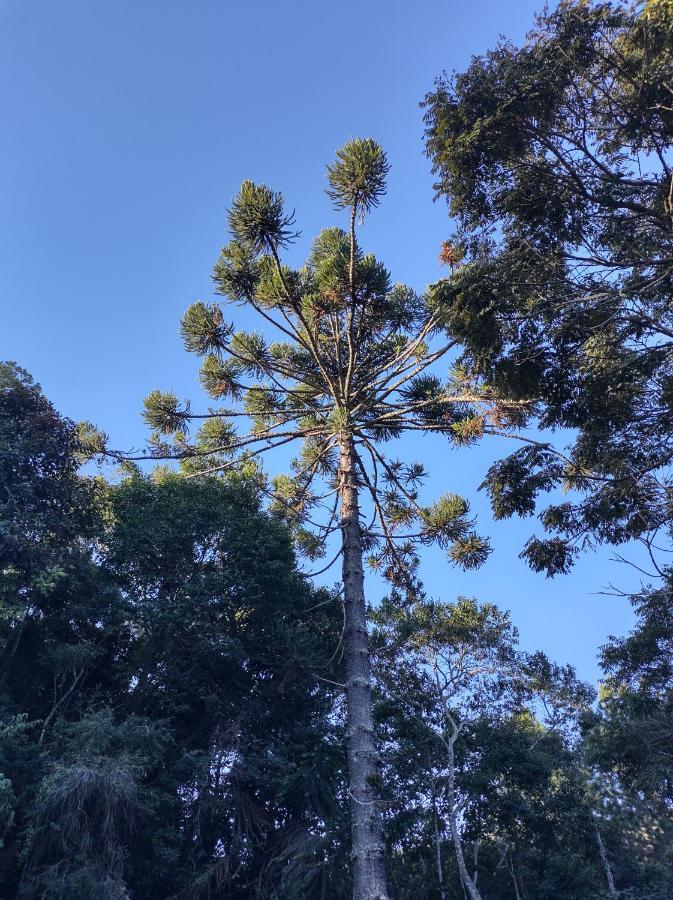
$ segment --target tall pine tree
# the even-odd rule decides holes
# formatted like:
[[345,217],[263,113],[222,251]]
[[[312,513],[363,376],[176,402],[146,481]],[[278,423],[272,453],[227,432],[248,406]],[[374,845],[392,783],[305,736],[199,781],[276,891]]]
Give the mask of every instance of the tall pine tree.
[[[381,445],[407,432],[442,434],[459,444],[474,440],[487,431],[504,429],[520,416],[520,403],[495,404],[487,388],[475,389],[459,368],[443,379],[435,371],[457,342],[447,334],[443,293],[432,288],[423,296],[392,280],[383,264],[360,248],[355,229],[379,203],[385,191],[388,162],[382,148],[370,138],[347,142],[328,169],[328,193],[336,208],[348,212],[348,229],[328,228],[315,239],[307,263],[298,270],[285,265],[280,256],[296,237],[293,216],[286,211],[282,195],[263,185],[245,181],[228,214],[232,240],[223,249],[213,271],[216,290],[230,303],[247,307],[259,317],[260,332],[235,331],[218,304],[195,303],[181,320],[185,348],[204,357],[200,380],[212,398],[227,404],[198,415],[171,393],[153,392],[146,400],[146,422],[156,429],[151,450],[155,458],[180,458],[187,472],[221,471],[293,441],[302,442],[291,476],[276,477],[270,490],[273,508],[292,528],[299,546],[311,557],[324,556],[331,533],[340,532],[336,557],[341,557],[345,616],[344,634],[354,896],[358,900],[387,899],[381,814],[377,800],[377,760],[372,721],[370,663],[362,556],[400,588],[412,590],[419,546],[436,542],[446,549],[451,560],[466,567],[478,566],[488,554],[488,543],[474,532],[467,503],[455,494],[442,495],[432,506],[423,505],[418,492],[426,474],[422,465],[390,458]],[[232,424],[238,418],[253,422],[250,431],[240,434]],[[188,433],[194,420],[201,423],[194,440]]]

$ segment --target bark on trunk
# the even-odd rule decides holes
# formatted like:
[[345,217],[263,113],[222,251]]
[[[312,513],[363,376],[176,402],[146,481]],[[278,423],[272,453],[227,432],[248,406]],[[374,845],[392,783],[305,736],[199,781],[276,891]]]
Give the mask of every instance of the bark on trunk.
[[446,724],[450,726],[452,732],[448,739],[442,739],[447,753],[448,770],[447,789],[449,829],[454,847],[455,855],[462,887],[469,900],[482,900],[480,893],[476,885],[476,872],[474,881],[470,876],[466,865],[456,810],[455,746],[461,730],[462,726],[458,724],[449,710],[447,701],[441,686],[438,667],[435,659],[434,668],[434,673],[437,690],[437,696],[442,707]]
[[461,881],[464,889],[471,900],[482,900],[481,895],[475,883],[469,874],[465,860],[462,843],[455,807],[455,766],[454,743],[459,733],[454,729],[454,733],[448,744],[448,787],[449,808],[448,812],[449,824]]
[[343,574],[345,617],[344,641],[347,670],[346,686],[349,783],[351,810],[353,900],[388,900],[385,872],[382,823],[375,784],[377,764],[372,714],[370,664],[365,601],[355,450],[352,437],[346,434],[342,437],[340,463],[341,521],[343,545]]
[[434,831],[435,846],[436,866],[440,896],[440,900],[446,900],[446,896],[444,888],[444,882],[443,869],[441,855],[441,844],[438,824],[438,820],[434,782],[431,787],[431,798],[433,815]]
[[598,848],[608,887],[608,890],[611,900],[619,900],[619,893],[616,889],[614,882],[612,871],[605,846],[602,837],[600,830],[596,821],[594,820],[595,835]]

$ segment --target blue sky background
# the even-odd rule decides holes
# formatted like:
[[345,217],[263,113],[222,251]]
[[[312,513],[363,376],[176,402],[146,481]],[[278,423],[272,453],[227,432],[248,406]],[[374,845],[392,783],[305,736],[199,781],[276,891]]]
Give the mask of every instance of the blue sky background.
[[[421,100],[442,70],[460,69],[504,34],[518,43],[532,23],[538,0],[419,0],[343,0],[338,4],[293,0],[248,4],[217,0],[0,0],[0,102],[4,138],[0,145],[0,359],[14,359],[31,372],[60,411],[74,419],[90,419],[108,433],[113,447],[142,447],[147,434],[140,415],[142,398],[153,388],[171,389],[198,405],[197,360],[183,351],[177,330],[180,317],[191,301],[211,298],[210,270],[225,239],[226,208],[244,177],[266,182],[284,193],[303,233],[288,261],[300,263],[313,235],[325,226],[342,223],[324,194],[324,166],[347,138],[371,135],[385,147],[391,164],[388,196],[360,233],[362,244],[386,262],[394,278],[419,289],[442,276],[436,253],[452,229],[444,203],[434,203],[430,167],[423,155]],[[480,572],[465,574],[449,567],[437,552],[428,554],[422,574],[430,594],[449,600],[460,594],[491,601],[511,611],[526,649],[542,648],[560,662],[571,661],[585,679],[597,680],[596,651],[610,633],[623,634],[633,620],[626,600],[597,594],[611,581],[628,590],[641,579],[633,569],[610,562],[610,551],[583,557],[570,576],[551,581],[530,572],[516,556],[536,524],[531,520],[492,523],[485,497],[475,491],[490,461],[513,447],[489,443],[468,451],[452,451],[439,439],[424,437],[405,445],[432,473],[429,495],[455,489],[469,498],[496,550]],[[383,589],[372,579],[370,596]],[[272,472],[286,460],[269,461]]]

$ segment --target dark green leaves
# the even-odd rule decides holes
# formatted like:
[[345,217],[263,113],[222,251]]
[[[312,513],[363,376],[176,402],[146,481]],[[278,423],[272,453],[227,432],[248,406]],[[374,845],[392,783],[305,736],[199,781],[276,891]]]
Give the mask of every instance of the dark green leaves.
[[449,558],[455,563],[462,568],[468,570],[479,568],[486,560],[490,554],[492,549],[488,540],[472,532],[456,539],[449,549]]
[[565,540],[557,538],[540,539],[535,537],[530,538],[520,556],[527,561],[533,571],[545,574],[548,578],[560,574],[566,574],[570,569],[575,558],[579,551]]
[[446,198],[459,225],[452,243],[466,250],[465,262],[429,291],[429,303],[441,316],[442,325],[462,343],[464,365],[487,380],[501,398],[533,400],[539,427],[553,429],[570,442],[562,461],[538,450],[519,451],[490,470],[486,481],[497,517],[532,514],[541,491],[576,488],[569,500],[573,510],[550,510],[541,517],[545,530],[559,537],[530,544],[523,555],[540,572],[565,572],[574,557],[566,548],[641,539],[648,547],[673,533],[667,487],[673,458],[672,420],[665,390],[672,373],[673,299],[670,187],[671,101],[661,101],[662,71],[673,70],[670,3],[588,3],[569,0],[542,14],[521,48],[503,41],[453,79],[441,79],[426,100],[426,147],[433,164],[438,192]]
[[233,399],[238,399],[241,392],[240,386],[241,366],[236,360],[230,359],[224,360],[212,354],[207,356],[202,365],[200,373],[200,381],[205,391],[212,397],[217,399],[227,397]]
[[550,490],[563,474],[563,467],[559,459],[552,451],[542,447],[524,447],[504,459],[493,464],[488,471],[487,476],[481,487],[486,488],[490,496],[493,512],[496,519],[508,518],[513,515],[527,516],[534,513],[539,492]]

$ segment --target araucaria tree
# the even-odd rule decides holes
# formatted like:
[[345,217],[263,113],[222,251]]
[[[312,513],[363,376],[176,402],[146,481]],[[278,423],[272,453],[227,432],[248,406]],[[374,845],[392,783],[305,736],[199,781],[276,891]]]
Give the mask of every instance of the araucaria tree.
[[[474,532],[466,501],[448,493],[426,507],[419,493],[425,474],[422,465],[394,460],[381,446],[405,432],[436,432],[459,444],[476,440],[486,431],[500,432],[518,418],[521,405],[494,403],[487,387],[473,388],[458,368],[442,379],[437,368],[456,342],[447,334],[443,292],[438,285],[422,296],[400,284],[393,285],[383,264],[360,248],[355,229],[381,200],[389,167],[383,149],[371,139],[347,142],[327,170],[328,193],[337,209],[347,211],[348,229],[328,228],[314,240],[307,263],[297,271],[285,265],[280,256],[296,237],[293,215],[287,213],[281,193],[246,180],[228,212],[232,241],[222,249],[213,276],[218,294],[258,315],[260,332],[237,332],[217,304],[195,303],[181,321],[186,348],[204,358],[200,381],[210,396],[224,405],[198,415],[171,393],[154,392],[146,399],[146,420],[157,432],[152,441],[153,458],[181,458],[185,469],[195,475],[238,466],[271,449],[297,440],[302,444],[291,475],[278,477],[268,486],[272,509],[289,524],[300,550],[313,559],[327,554],[330,534],[341,532],[335,549],[342,562],[349,781],[352,823],[353,896],[359,900],[384,900],[387,896],[381,811],[377,803],[377,760],[372,720],[370,666],[362,556],[399,588],[412,589],[420,544],[440,543],[452,561],[468,568],[481,564],[488,552],[488,543]],[[233,425],[237,418],[252,425],[244,434]],[[202,420],[194,438],[188,435],[193,420]]]

